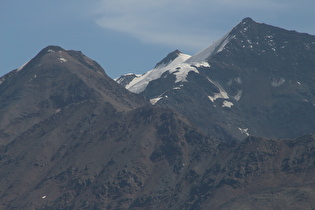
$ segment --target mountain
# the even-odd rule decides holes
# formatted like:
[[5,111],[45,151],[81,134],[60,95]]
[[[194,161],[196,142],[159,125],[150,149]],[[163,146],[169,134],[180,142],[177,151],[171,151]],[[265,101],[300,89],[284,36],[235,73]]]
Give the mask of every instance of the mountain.
[[[224,142],[211,138],[190,122],[180,113],[169,108],[152,105],[141,96],[130,92],[108,77],[102,68],[95,62],[78,51],[66,50],[56,46],[48,46],[25,65],[0,78],[0,116],[2,133],[0,151],[0,209],[236,209],[252,208],[257,209],[306,209],[314,206],[315,184],[313,178],[315,174],[315,136],[309,135],[292,140],[273,140],[265,138],[249,137],[240,142]],[[177,62],[189,57],[176,51],[154,68],[167,78],[170,73],[167,66],[177,66]],[[191,76],[190,68],[199,72],[202,65],[188,66],[179,62],[180,68],[186,69],[185,73],[172,72],[174,76],[170,83],[177,79],[183,79],[177,83],[186,84]],[[152,85],[153,79],[146,88]]]
[[[147,192],[152,192],[156,198],[162,195],[159,190],[164,190],[164,195],[171,196],[176,186],[174,181],[184,169],[186,164],[190,164],[191,157],[197,156],[196,151],[206,153],[214,149],[217,143],[190,124],[184,117],[169,109],[154,107],[142,97],[128,91],[106,75],[103,69],[95,62],[78,51],[65,50],[57,46],[48,46],[25,65],[1,77],[0,92],[1,145],[0,150],[0,199],[1,209],[89,209],[120,208],[140,205],[142,196],[149,196]],[[160,180],[160,176],[164,176],[164,180]],[[168,185],[169,180],[172,184]]]
[[1,77],[0,92],[0,98],[1,102],[0,111],[0,145],[4,145],[11,142],[15,138],[35,125],[45,119],[51,117],[60,112],[66,107],[71,104],[77,104],[89,101],[104,101],[109,102],[111,106],[119,111],[128,110],[142,105],[146,102],[142,98],[118,87],[116,83],[106,75],[103,69],[94,61],[85,56],[81,52],[75,51],[68,51],[56,46],[49,46],[45,48],[22,68],[17,69]]
[[131,73],[124,75],[120,76],[119,78],[115,79],[116,82],[123,86],[130,91],[138,94],[143,92],[147,87],[149,83],[162,77],[163,75],[166,79],[166,74],[171,74],[176,76],[176,80],[175,83],[183,82],[187,82],[186,78],[187,78],[189,72],[192,71],[198,72],[196,68],[197,66],[200,67],[209,66],[207,62],[199,62],[201,63],[194,62],[193,65],[186,62],[192,56],[185,54],[178,50],[175,50],[167,55],[167,56],[155,65],[154,69],[151,70],[142,75],[136,75]]
[[249,18],[245,18],[227,34],[210,46],[193,56],[177,53],[178,57],[169,57],[169,62],[161,68],[157,66],[152,70],[123,84],[128,90],[146,97],[156,106],[172,108],[185,116],[194,124],[213,137],[224,141],[241,140],[250,135],[271,138],[294,138],[315,132],[315,94],[314,80],[315,76],[315,36],[288,30],[261,23],[256,22]]

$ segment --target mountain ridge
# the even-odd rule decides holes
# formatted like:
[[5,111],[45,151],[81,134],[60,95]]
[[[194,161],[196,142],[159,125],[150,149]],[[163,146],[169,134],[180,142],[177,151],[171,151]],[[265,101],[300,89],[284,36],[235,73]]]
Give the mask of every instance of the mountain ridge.
[[[153,75],[160,75],[156,79],[148,78],[149,74],[129,75],[129,79],[142,77],[148,79],[148,84],[140,94],[133,94],[117,83],[128,77],[112,80],[96,62],[77,51],[65,50],[57,46],[47,46],[27,64],[3,77],[0,86],[0,208],[5,209],[220,209],[310,209],[314,206],[315,186],[315,135],[304,135],[313,129],[314,103],[313,61],[315,49],[312,44],[314,37],[301,38],[299,33],[283,36],[284,31],[258,24],[262,42],[254,46],[254,42],[244,29],[238,34],[240,38],[232,39],[205,63],[185,62],[189,56],[176,51],[152,70]],[[261,134],[267,135],[277,133],[278,138],[254,137]],[[291,138],[279,138],[284,133]],[[300,133],[298,138],[292,137]]]
[[[19,71],[15,70],[1,78],[5,78],[0,85],[0,93],[2,102],[0,123],[1,127],[1,144],[5,144],[9,142],[13,139],[20,133],[28,129],[33,125],[54,114],[70,104],[90,100],[108,100],[117,110],[125,110],[145,104],[145,100],[141,97],[130,93],[122,88],[118,88],[116,83],[106,75],[103,69],[94,61],[84,56],[81,52],[75,51],[67,51],[55,46],[49,46],[42,50],[21,69]],[[24,123],[29,120],[29,124]],[[36,94],[33,93],[37,90]]]
[[[162,76],[148,82],[146,88],[136,92],[150,99],[156,106],[170,107],[178,111],[215,138],[224,139],[236,139],[241,140],[251,135],[273,138],[296,138],[305,134],[314,132],[313,121],[308,117],[313,115],[314,94],[313,80],[315,49],[315,37],[304,33],[300,33],[261,23],[256,22],[249,18],[245,18],[229,32],[215,43],[189,58],[182,63],[190,66],[184,80],[175,79],[177,74],[181,72],[181,64],[173,67],[177,71],[168,71]],[[204,62],[204,65],[193,65],[197,62]],[[214,119],[215,123],[208,123],[208,119]],[[290,107],[290,96],[294,102]],[[290,113],[294,114],[296,120],[292,119]],[[258,117],[259,121],[255,120],[254,116]],[[128,85],[124,86],[131,91]],[[222,133],[222,135],[216,136],[217,133]],[[275,116],[269,113],[277,113]]]

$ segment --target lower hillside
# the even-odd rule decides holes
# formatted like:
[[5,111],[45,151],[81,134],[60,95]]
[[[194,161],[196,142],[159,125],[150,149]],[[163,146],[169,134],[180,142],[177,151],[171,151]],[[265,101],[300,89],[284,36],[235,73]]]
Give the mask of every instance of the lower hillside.
[[[183,175],[189,165],[213,153],[216,143],[195,130],[186,120],[169,110],[147,107],[139,108],[129,112],[116,112],[110,107],[105,107],[93,102],[86,102],[71,105],[49,118],[34,126],[7,145],[2,147],[0,167],[0,197],[2,208],[55,209],[93,209],[140,207],[158,207],[161,201],[166,202],[171,205],[173,199],[182,200],[178,180]],[[91,113],[84,116],[80,113]],[[180,205],[175,203],[174,207]]]
[[[194,128],[183,118],[170,110],[151,107],[143,107],[127,112],[117,112],[94,102],[87,101],[79,104],[73,104],[25,132],[9,144],[1,148],[0,167],[0,197],[2,209],[126,209],[297,209],[307,209],[315,205],[314,197],[315,193],[315,141],[314,136],[307,136],[294,140],[273,140],[250,137],[239,143],[219,143],[210,139]],[[88,115],[81,115],[82,112],[91,113]]]

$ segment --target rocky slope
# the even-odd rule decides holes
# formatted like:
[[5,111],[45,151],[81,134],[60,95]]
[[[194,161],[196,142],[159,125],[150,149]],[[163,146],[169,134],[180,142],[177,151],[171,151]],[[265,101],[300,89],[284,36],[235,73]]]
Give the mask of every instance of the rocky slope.
[[49,117],[53,116],[70,104],[77,104],[88,101],[108,102],[119,111],[131,109],[145,104],[145,101],[140,97],[120,88],[107,76],[102,68],[94,61],[88,58],[78,51],[68,51],[56,46],[50,46],[45,48],[22,68],[13,71],[1,77],[0,92],[0,99],[1,103],[0,108],[0,145],[5,145],[11,141],[20,134],[29,129],[36,124]]
[[302,135],[315,132],[314,111],[315,98],[314,94],[315,62],[315,36],[287,30],[265,24],[258,23],[249,18],[245,18],[227,34],[209,47],[193,56],[178,53],[176,58],[173,53],[167,56],[168,60],[162,68],[157,67],[141,76],[136,77],[127,84],[121,84],[131,91],[147,97],[155,106],[170,107],[184,115],[192,122],[210,135],[217,139],[226,140],[236,139],[241,140],[250,135],[274,138],[296,138]]

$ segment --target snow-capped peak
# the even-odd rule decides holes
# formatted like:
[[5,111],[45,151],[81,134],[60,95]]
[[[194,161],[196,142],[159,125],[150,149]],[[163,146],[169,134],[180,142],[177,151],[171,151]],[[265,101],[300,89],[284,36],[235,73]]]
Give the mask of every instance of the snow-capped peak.
[[159,63],[158,62],[154,68],[156,68],[160,67],[160,68],[169,64],[174,60],[181,54],[182,54],[182,52],[178,50],[176,50],[170,53],[162,60]]
[[173,60],[170,60],[169,63],[160,62],[155,68],[142,75],[139,77],[134,78],[126,87],[129,91],[136,93],[139,93],[143,91],[151,81],[160,78],[162,74],[166,72],[168,70],[170,74],[174,73],[176,76],[176,82],[183,81],[185,80],[187,75],[189,71],[197,71],[193,66],[192,68],[189,64],[183,63],[192,56],[189,55],[181,53],[179,53],[177,57]]

